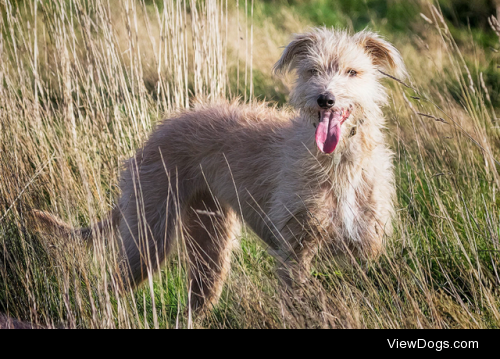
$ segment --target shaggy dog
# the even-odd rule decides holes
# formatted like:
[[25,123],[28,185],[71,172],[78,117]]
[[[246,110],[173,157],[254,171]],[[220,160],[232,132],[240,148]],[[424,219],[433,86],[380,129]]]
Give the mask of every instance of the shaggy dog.
[[[276,74],[296,70],[296,82],[289,101],[296,110],[272,108],[263,103],[246,105],[234,102],[201,105],[172,117],[159,125],[142,149],[127,162],[121,176],[121,198],[109,217],[95,227],[77,231],[85,238],[90,238],[98,232],[118,228],[123,257],[118,277],[132,285],[137,285],[154,272],[170,252],[176,237],[183,238],[190,260],[190,275],[193,307],[199,310],[217,302],[229,269],[231,251],[243,221],[270,247],[270,253],[278,259],[277,273],[283,284],[291,289],[307,280],[312,259],[321,246],[328,245],[338,254],[349,253],[359,258],[375,257],[382,251],[384,235],[390,235],[395,190],[391,152],[386,145],[383,132],[384,121],[381,106],[386,103],[386,94],[380,81],[387,71],[400,78],[406,73],[401,56],[395,48],[376,34],[365,31],[352,35],[347,32],[320,28],[294,37],[275,66]],[[67,232],[70,228],[49,214],[37,212],[38,220]]]

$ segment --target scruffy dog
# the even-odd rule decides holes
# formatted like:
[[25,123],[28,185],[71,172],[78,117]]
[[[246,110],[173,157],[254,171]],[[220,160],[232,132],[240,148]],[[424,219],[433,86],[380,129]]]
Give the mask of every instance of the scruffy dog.
[[[217,302],[229,269],[231,251],[243,220],[268,246],[278,261],[277,274],[288,288],[307,280],[312,259],[320,246],[329,245],[338,253],[349,253],[362,258],[375,257],[381,250],[384,236],[391,233],[391,220],[395,190],[391,152],[385,142],[383,132],[384,120],[380,106],[386,102],[386,93],[379,82],[385,71],[402,78],[406,73],[401,56],[395,48],[376,34],[365,31],[352,35],[347,32],[320,28],[294,37],[275,66],[277,74],[296,69],[296,82],[290,101],[296,110],[280,110],[264,104],[245,105],[235,102],[202,105],[174,116],[160,124],[145,145],[126,165],[121,176],[121,199],[109,217],[95,227],[79,231],[85,239],[114,226],[118,229],[124,259],[118,276],[136,286],[155,270],[169,253],[176,237],[184,238],[190,261],[190,272],[193,308],[200,309]],[[53,226],[69,230],[67,226],[49,214],[37,212],[39,220]]]

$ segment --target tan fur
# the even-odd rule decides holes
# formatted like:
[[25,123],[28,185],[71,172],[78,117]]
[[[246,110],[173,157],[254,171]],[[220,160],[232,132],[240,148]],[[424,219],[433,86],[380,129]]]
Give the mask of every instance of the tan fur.
[[[126,165],[121,177],[121,197],[118,205],[107,221],[94,230],[102,230],[110,226],[118,227],[125,261],[120,273],[133,284],[138,284],[154,272],[168,254],[176,236],[184,237],[191,264],[190,274],[193,306],[200,309],[217,302],[229,268],[231,249],[238,233],[239,223],[243,221],[267,244],[279,263],[277,271],[283,283],[288,286],[308,280],[311,261],[321,245],[333,246],[337,253],[351,252],[360,258],[374,257],[381,252],[384,235],[391,234],[394,192],[392,154],[386,146],[383,133],[384,119],[380,108],[386,101],[386,93],[379,82],[382,70],[401,76],[405,73],[401,57],[395,48],[374,33],[366,32],[351,35],[346,32],[321,28],[296,36],[286,49],[274,69],[279,72],[296,69],[297,79],[290,101],[295,109],[277,109],[261,102],[247,105],[234,102],[200,105],[191,110],[180,113],[159,125],[146,144]],[[335,94],[338,106],[354,108],[352,114],[342,126],[342,137],[334,153],[330,155],[319,152],[315,142],[315,127],[318,121],[318,95],[326,91]],[[65,229],[56,219],[42,215],[43,220]],[[349,77],[347,73],[353,69],[357,71],[358,77]],[[90,236],[93,229],[86,229],[81,233]]]

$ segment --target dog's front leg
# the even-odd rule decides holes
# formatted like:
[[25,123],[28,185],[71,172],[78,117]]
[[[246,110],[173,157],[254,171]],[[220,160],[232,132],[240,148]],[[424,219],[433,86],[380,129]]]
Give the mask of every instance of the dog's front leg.
[[280,233],[280,250],[275,253],[277,260],[276,272],[280,281],[288,290],[292,290],[297,293],[310,278],[311,274],[311,263],[319,248],[320,240],[319,236],[315,234],[307,220],[300,220],[302,219],[294,215]]
[[299,251],[282,252],[277,259],[276,272],[281,283],[286,289],[296,291],[310,279],[312,261],[316,252],[308,249],[304,249]]

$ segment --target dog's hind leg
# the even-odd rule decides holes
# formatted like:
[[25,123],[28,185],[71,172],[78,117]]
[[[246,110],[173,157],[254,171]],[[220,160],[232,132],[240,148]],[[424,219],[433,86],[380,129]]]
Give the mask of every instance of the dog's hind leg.
[[234,211],[213,199],[210,193],[206,192],[199,195],[187,206],[183,223],[186,247],[189,256],[190,268],[191,308],[197,311],[201,311],[216,304],[221,294],[224,282],[230,269],[230,258],[235,239],[240,233],[240,223]]
[[120,225],[120,235],[122,259],[119,265],[118,285],[123,289],[137,286],[143,281],[154,274],[171,250],[177,228],[179,215],[179,201],[172,196],[163,196],[167,198],[162,201],[162,196],[147,201],[139,200],[133,197],[128,206],[125,210]]

